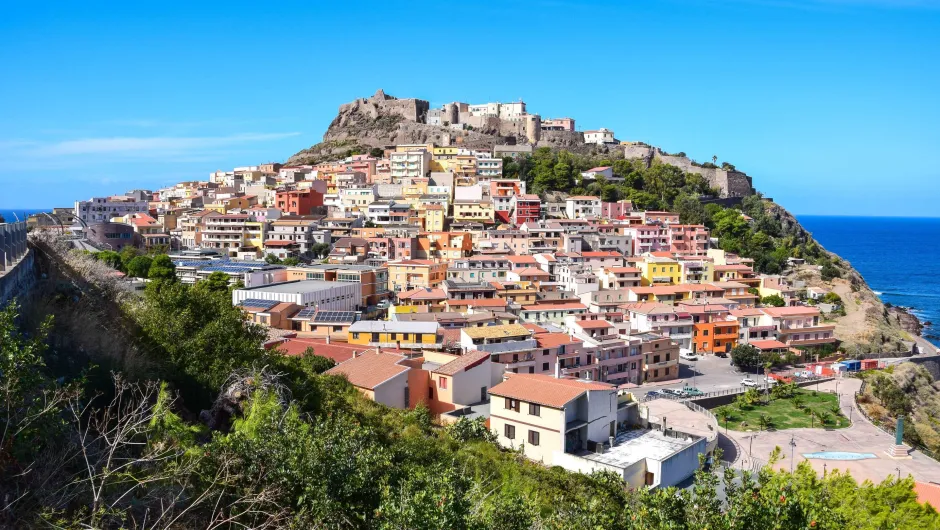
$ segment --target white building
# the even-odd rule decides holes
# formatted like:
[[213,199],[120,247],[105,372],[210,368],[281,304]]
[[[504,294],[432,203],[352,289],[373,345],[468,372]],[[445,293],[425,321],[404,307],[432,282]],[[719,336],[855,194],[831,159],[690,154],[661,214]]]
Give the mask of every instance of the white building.
[[360,283],[311,280],[300,280],[298,281],[288,281],[250,288],[237,289],[233,291],[232,298],[233,306],[247,299],[274,300],[310,307],[315,307],[321,311],[327,310],[334,311],[356,311],[362,299],[361,287]]
[[76,201],[74,207],[74,215],[88,224],[107,222],[114,217],[121,217],[133,213],[146,213],[150,210],[148,202],[135,200],[129,197],[118,196],[102,198],[93,198],[87,201]]
[[574,196],[566,198],[566,214],[569,219],[590,218],[596,218],[601,216],[601,202],[600,198],[593,196]]
[[601,128],[597,130],[584,131],[584,139],[585,143],[602,144],[615,143],[614,132],[605,128]]
[[430,170],[431,153],[426,150],[410,150],[412,151],[396,152],[390,154],[390,173],[392,178],[396,181],[403,178],[426,177]]

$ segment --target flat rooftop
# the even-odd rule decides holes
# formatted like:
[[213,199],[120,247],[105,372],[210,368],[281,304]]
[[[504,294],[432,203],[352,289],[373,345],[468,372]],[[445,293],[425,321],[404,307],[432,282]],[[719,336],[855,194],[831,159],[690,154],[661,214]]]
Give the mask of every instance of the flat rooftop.
[[601,454],[585,451],[577,455],[583,458],[619,468],[626,468],[645,458],[661,461],[673,454],[694,444],[697,440],[691,437],[677,438],[664,436],[659,430],[629,430],[618,435],[612,448]]
[[286,293],[297,294],[318,291],[346,285],[359,285],[354,283],[316,280],[300,280],[298,281],[291,281],[238,289],[238,291],[247,291],[277,293]]

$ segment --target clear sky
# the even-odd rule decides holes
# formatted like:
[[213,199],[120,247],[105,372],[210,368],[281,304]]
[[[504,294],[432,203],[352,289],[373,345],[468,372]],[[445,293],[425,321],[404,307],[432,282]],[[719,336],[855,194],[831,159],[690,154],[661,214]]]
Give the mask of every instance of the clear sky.
[[571,116],[580,129],[608,127],[622,140],[642,140],[705,162],[715,155],[752,175],[757,188],[798,214],[938,216],[940,207],[940,0],[676,0],[441,2],[215,2],[49,2],[6,0],[0,6],[0,208],[70,206],[74,200],[207,177],[212,170],[281,160],[319,140],[340,104],[382,88],[390,95],[427,99],[434,105],[456,100],[473,103],[524,98],[530,110],[546,117]]

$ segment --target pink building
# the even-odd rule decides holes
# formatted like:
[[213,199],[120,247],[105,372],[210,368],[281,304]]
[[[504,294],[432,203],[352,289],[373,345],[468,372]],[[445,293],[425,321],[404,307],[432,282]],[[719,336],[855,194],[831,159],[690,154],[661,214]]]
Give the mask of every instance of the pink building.
[[525,194],[523,195],[518,195],[513,198],[514,207],[512,213],[512,223],[519,226],[527,222],[537,222],[541,216],[541,201],[538,195],[532,194]]
[[709,230],[703,225],[687,225],[671,224],[666,227],[669,239],[669,250],[674,253],[685,255],[690,255],[701,256],[706,255],[709,247]]
[[640,225],[628,227],[624,229],[624,234],[631,236],[634,244],[633,255],[641,255],[648,252],[653,252],[665,250],[669,250],[668,233],[665,227],[658,225]]
[[564,131],[575,132],[575,120],[571,118],[565,117],[563,118],[545,119],[541,121],[541,130],[546,131]]
[[631,201],[627,200],[623,200],[615,202],[601,202],[601,217],[608,219],[625,219],[633,210],[633,206]]

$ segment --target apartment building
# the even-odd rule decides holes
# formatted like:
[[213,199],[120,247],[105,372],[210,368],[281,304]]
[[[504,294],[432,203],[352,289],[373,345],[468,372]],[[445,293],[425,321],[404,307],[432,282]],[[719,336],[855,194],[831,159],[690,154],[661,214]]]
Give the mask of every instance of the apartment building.
[[356,311],[360,303],[361,297],[360,287],[354,283],[312,280],[296,280],[279,282],[255,287],[246,287],[232,291],[233,306],[247,300],[273,300],[290,303],[323,311]]
[[447,262],[437,262],[430,260],[402,260],[387,263],[388,273],[389,290],[396,292],[411,290],[417,288],[429,288],[439,286],[446,278]]
[[376,307],[384,300],[390,300],[394,294],[388,289],[388,272],[387,268],[358,264],[315,264],[298,267],[288,267],[287,272],[287,280],[307,280],[330,281],[358,284],[361,296],[358,306],[362,312]]
[[585,143],[602,145],[605,144],[615,143],[614,132],[605,128],[601,128],[596,130],[583,131],[584,139]]
[[203,223],[201,247],[223,251],[233,256],[237,254],[240,248],[251,247],[263,248],[265,228],[263,224],[255,221],[253,216],[245,214],[222,214],[214,213],[203,217]]
[[128,214],[145,213],[149,212],[149,202],[145,200],[137,200],[131,197],[113,196],[111,197],[92,198],[87,201],[76,201],[74,207],[74,215],[86,225],[107,222],[114,217],[120,217]]
[[432,322],[373,321],[359,321],[350,326],[348,342],[352,344],[381,348],[396,348],[408,350],[419,349],[440,349],[442,344],[441,338],[438,334],[439,324]]
[[573,196],[567,198],[565,202],[565,211],[568,219],[596,218],[601,216],[601,201],[598,197],[592,196]]
[[414,150],[394,152],[390,154],[390,175],[395,181],[406,178],[425,177],[430,172],[431,152],[424,149]]

